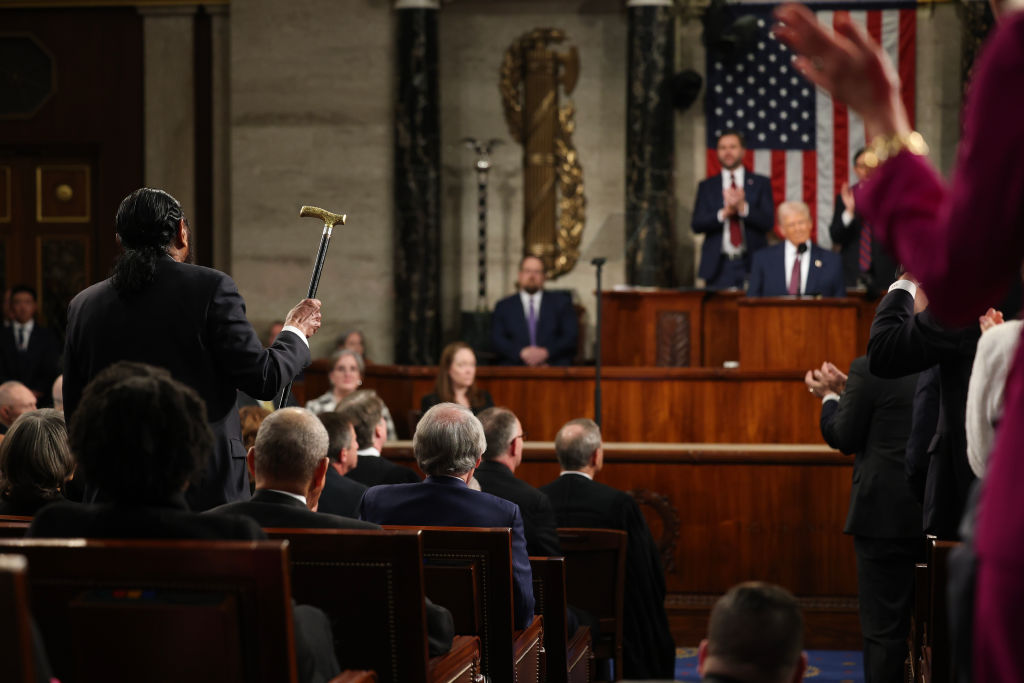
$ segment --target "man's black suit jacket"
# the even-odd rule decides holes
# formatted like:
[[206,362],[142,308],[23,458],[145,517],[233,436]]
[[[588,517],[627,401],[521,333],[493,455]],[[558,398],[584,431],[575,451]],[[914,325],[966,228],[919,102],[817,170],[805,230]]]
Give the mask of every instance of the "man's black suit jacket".
[[417,483],[421,480],[413,470],[394,463],[379,455],[359,455],[357,467],[349,471],[345,476],[368,487],[386,484]]
[[[723,186],[722,175],[720,173],[702,181],[698,184],[691,224],[694,233],[705,233],[698,276],[711,283],[718,275],[721,263],[723,231],[729,226],[719,221],[716,213],[724,208]],[[775,211],[770,179],[754,173],[749,169],[744,170],[744,190],[748,208],[748,215],[742,219],[745,246],[744,257],[745,268],[748,273],[751,266],[751,255],[767,245],[767,237],[774,225]]]
[[562,554],[557,532],[557,520],[550,500],[544,493],[516,477],[512,471],[502,463],[484,460],[473,474],[480,485],[482,491],[514,503],[518,505],[523,518],[527,549],[530,556],[558,556]]
[[[863,224],[861,216],[857,212],[848,226],[842,223],[842,215],[846,208],[840,194],[836,196],[834,213],[830,226],[830,235],[833,243],[842,246],[841,255],[843,266],[844,283],[848,287],[856,286],[861,275],[860,266],[860,240]],[[895,279],[896,262],[890,255],[881,240],[876,238],[871,242],[871,266],[863,277],[869,293],[876,293],[885,291]]]
[[356,518],[358,514],[357,509],[362,496],[368,487],[348,477],[340,475],[333,467],[328,467],[324,488],[321,493],[318,505],[318,512]]
[[945,539],[955,539],[970,487],[975,478],[967,460],[965,422],[966,399],[970,375],[980,330],[977,325],[951,330],[940,325],[927,310],[915,315],[913,311],[914,299],[907,291],[896,289],[886,295],[879,304],[872,325],[868,348],[870,372],[878,377],[892,378],[915,374],[938,365],[940,378],[941,411],[929,469],[923,508],[925,531]]
[[870,374],[866,355],[852,361],[844,393],[838,401],[826,401],[822,406],[820,424],[822,434],[829,445],[846,454],[855,454],[852,488],[844,533],[875,538],[912,538],[922,536],[921,506],[914,497],[905,475],[905,452],[910,429],[917,375],[907,375],[898,379],[881,379]]
[[53,332],[36,322],[29,337],[28,346],[24,352],[18,351],[12,325],[0,328],[0,381],[17,380],[42,396],[41,405],[50,405],[50,392],[53,382],[59,373],[60,347],[57,337]]
[[351,518],[323,512],[314,512],[296,498],[271,490],[257,490],[252,499],[223,505],[206,512],[207,515],[225,515],[242,516],[255,520],[262,528],[353,529],[373,530],[381,528],[377,525]]
[[265,350],[245,314],[245,305],[231,277],[212,269],[175,262],[169,257],[158,261],[154,282],[138,293],[125,296],[118,293],[107,279],[80,292],[69,305],[63,389],[66,415],[70,422],[86,384],[103,369],[120,360],[140,361],[167,369],[174,378],[194,388],[204,400],[215,443],[202,480],[189,487],[187,499],[191,508],[198,511],[249,497],[249,485],[238,415],[235,405],[237,388],[258,399],[269,400],[311,360],[306,342],[293,333],[280,333],[272,346]]
[[666,590],[661,559],[649,529],[635,501],[626,493],[576,474],[565,474],[540,489],[552,501],[559,527],[581,527],[625,530],[628,534],[624,604],[623,673],[627,679],[673,679],[675,664],[675,648],[664,608]]
[[[536,345],[547,349],[549,354],[547,365],[570,365],[576,355],[578,339],[578,325],[576,312],[569,292],[543,291],[536,329]],[[519,355],[523,348],[530,345],[528,325],[520,294],[516,293],[501,300],[496,304],[492,319],[491,341],[499,357],[499,363],[503,365],[525,365]]]

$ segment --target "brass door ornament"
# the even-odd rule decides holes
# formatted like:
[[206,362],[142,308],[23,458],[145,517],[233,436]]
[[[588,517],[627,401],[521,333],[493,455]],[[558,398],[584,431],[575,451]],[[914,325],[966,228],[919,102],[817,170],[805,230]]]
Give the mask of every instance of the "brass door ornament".
[[[558,107],[558,89],[560,84],[566,95],[573,91],[580,70],[576,46],[568,46],[568,52],[558,53],[551,47],[567,42],[565,31],[550,28],[534,30],[520,37],[506,50],[500,72],[500,85],[506,120],[513,138],[524,147],[524,254],[536,255],[544,261],[547,278],[556,278],[572,270],[579,257],[579,248],[585,221],[585,203],[582,166],[572,140],[575,125],[572,101]],[[556,183],[560,197],[556,202]]]

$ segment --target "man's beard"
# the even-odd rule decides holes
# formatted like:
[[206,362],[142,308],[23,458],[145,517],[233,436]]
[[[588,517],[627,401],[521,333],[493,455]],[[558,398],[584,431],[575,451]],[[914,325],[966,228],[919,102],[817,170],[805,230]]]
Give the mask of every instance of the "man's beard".
[[528,294],[532,295],[540,291],[541,286],[537,285],[527,285],[522,288]]

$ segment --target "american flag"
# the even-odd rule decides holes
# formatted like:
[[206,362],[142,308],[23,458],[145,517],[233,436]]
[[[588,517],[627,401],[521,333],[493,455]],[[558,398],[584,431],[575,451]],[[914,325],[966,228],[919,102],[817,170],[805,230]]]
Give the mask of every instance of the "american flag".
[[[804,201],[810,207],[817,243],[826,248],[831,246],[829,231],[836,196],[844,182],[854,180],[851,155],[865,144],[864,125],[858,116],[801,77],[791,65],[792,53],[769,34],[773,23],[770,6],[759,4],[738,9],[737,14],[755,14],[759,30],[751,52],[729,56],[710,48],[707,52],[707,173],[709,177],[721,171],[715,151],[718,136],[724,129],[738,129],[744,134],[747,150],[745,165],[756,173],[770,178],[776,207],[783,201]],[[871,9],[853,9],[849,13],[853,21],[866,29],[869,35],[881,45],[896,66],[902,83],[901,95],[913,126],[914,118],[916,18],[913,2],[871,3]],[[815,13],[820,23],[831,27],[838,11],[825,4]]]

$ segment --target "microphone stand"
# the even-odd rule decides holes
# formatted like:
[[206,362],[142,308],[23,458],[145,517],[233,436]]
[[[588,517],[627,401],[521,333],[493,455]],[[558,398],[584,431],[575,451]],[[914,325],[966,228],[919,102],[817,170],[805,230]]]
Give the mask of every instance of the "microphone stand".
[[601,386],[601,361],[602,313],[601,282],[601,274],[602,268],[606,261],[605,257],[596,257],[591,260],[591,264],[596,267],[596,292],[597,296],[596,321],[595,367],[594,412],[596,424],[600,427],[602,423]]

